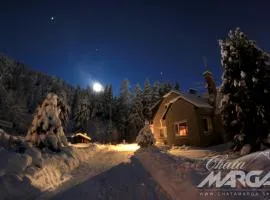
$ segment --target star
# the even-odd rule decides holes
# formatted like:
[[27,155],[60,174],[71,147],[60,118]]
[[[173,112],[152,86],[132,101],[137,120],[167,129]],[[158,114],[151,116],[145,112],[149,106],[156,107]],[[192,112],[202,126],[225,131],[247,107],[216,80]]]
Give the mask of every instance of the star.
[[51,22],[54,22],[55,18],[52,16],[50,19]]

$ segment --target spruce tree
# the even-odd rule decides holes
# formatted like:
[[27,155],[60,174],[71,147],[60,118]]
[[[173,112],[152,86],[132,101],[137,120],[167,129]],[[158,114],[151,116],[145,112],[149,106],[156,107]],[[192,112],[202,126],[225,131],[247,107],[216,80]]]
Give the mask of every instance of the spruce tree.
[[160,84],[160,95],[162,96],[166,94],[172,90],[173,88],[172,84],[170,83],[164,83],[166,82]]
[[152,132],[150,126],[148,122],[145,122],[145,124],[143,128],[142,128],[138,134],[138,137],[137,135],[136,141],[140,147],[145,148],[150,147],[154,145],[156,141]]
[[178,91],[180,91],[180,86],[178,82],[176,82],[174,86],[174,89]]
[[123,139],[121,140],[126,139],[127,131],[126,126],[127,128],[129,114],[130,110],[131,100],[131,94],[129,88],[129,82],[126,78],[122,83],[120,90],[120,94],[117,105],[117,115],[118,113],[117,122],[117,126],[118,130],[120,133],[120,138]]
[[152,100],[152,104],[150,105],[154,105],[159,99],[160,101],[161,95],[160,97],[160,92],[161,86],[159,82],[157,80],[155,83],[154,81],[153,87]]
[[75,128],[74,126],[75,131],[80,131],[87,132],[88,130],[88,123],[95,115],[95,105],[90,93],[92,92],[88,89],[89,90],[83,90],[81,89],[77,91],[76,98],[76,103],[74,109],[73,117],[74,123]]
[[223,97],[221,103],[221,112],[222,120],[226,130],[232,138],[238,139],[241,138],[241,145],[250,144],[255,151],[259,146],[268,136],[269,132],[269,99],[270,101],[269,92],[270,85],[269,72],[269,55],[256,46],[255,42],[248,39],[246,35],[238,29],[229,32],[228,37],[224,40],[220,40],[221,52],[221,61],[223,69],[221,92]]
[[150,119],[151,117],[151,112],[150,108],[152,104],[152,97],[153,93],[151,85],[148,79],[147,78],[144,84],[143,99],[143,108],[144,118],[146,119]]
[[111,119],[111,114],[113,99],[112,85],[106,85],[104,91],[102,95],[102,117],[105,119]]
[[137,135],[139,131],[143,126],[144,122],[143,110],[142,97],[142,90],[139,84],[137,84],[134,91],[134,96],[128,121],[128,132],[129,140],[130,142],[134,142]]

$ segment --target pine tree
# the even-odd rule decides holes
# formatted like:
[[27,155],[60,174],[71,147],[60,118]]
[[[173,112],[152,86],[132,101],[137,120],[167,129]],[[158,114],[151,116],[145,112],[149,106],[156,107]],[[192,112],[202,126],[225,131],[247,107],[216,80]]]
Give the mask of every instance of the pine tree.
[[253,148],[254,151],[264,139],[268,137],[269,131],[269,99],[270,74],[269,67],[269,55],[255,45],[255,41],[249,41],[247,37],[238,27],[235,31],[229,31],[228,38],[220,41],[221,51],[221,61],[224,71],[222,77],[222,81],[221,92],[223,96],[221,104],[221,115],[226,131],[230,134],[231,138],[243,138],[242,144],[250,144]]
[[103,97],[103,103],[102,101],[103,105],[102,104],[103,111],[103,118],[106,119],[111,119],[112,106],[113,102],[113,96],[112,85],[106,85],[104,90]]
[[161,86],[159,82],[157,80],[155,83],[154,81],[153,88],[152,101],[151,105],[154,105],[159,99],[160,101],[161,95],[160,97],[160,92]]
[[178,91],[180,91],[180,86],[178,82],[176,82],[174,86],[174,89]]
[[101,120],[107,125],[104,137],[104,141],[111,142],[113,139],[113,118],[112,114],[113,110],[114,102],[113,94],[112,85],[106,85],[103,93],[101,96],[102,105],[101,106],[102,110],[101,117],[100,121]]
[[50,92],[47,96],[43,103],[38,107],[35,114],[30,128],[26,137],[26,140],[34,144],[40,148],[48,147],[50,149],[54,151],[59,151],[62,146],[67,146],[67,141],[63,130],[63,126],[64,122],[67,118],[68,112],[68,106],[56,95]]
[[90,91],[84,90],[78,90],[76,96],[77,100],[74,110],[73,118],[75,122],[75,129],[76,131],[80,131],[87,132],[88,130],[88,123],[95,115],[95,106],[93,102],[95,101],[91,100],[89,92]]
[[148,79],[147,78],[144,84],[143,99],[143,106],[144,112],[143,110],[144,116],[145,119],[150,119],[151,117],[151,112],[150,108],[152,104],[152,100],[153,92],[151,85]]
[[141,87],[139,83],[137,84],[136,85],[134,91],[135,96],[134,94],[135,98],[141,99],[139,100],[142,100],[143,96],[143,92]]
[[131,111],[129,115],[128,122],[128,132],[129,140],[130,142],[134,142],[139,130],[143,127],[144,121],[143,111],[142,96],[142,90],[139,84],[137,84],[134,91],[134,96],[132,104]]
[[128,117],[130,112],[131,100],[131,94],[129,88],[129,82],[126,78],[122,83],[120,90],[120,94],[119,98],[117,102],[117,120],[116,118],[117,123],[117,127],[120,133],[120,138],[123,139],[121,140],[126,139],[127,133],[127,129],[126,129],[128,122]]
[[141,147],[146,148],[151,146],[155,144],[155,139],[151,130],[148,122],[146,122],[145,125],[140,131],[136,139],[136,141]]
[[171,83],[161,83],[160,88],[160,96],[163,96],[172,90],[172,88],[173,88]]
[[123,105],[128,106],[131,104],[131,99],[130,86],[129,81],[130,80],[127,79],[123,80],[123,81],[121,85],[120,92],[120,99]]

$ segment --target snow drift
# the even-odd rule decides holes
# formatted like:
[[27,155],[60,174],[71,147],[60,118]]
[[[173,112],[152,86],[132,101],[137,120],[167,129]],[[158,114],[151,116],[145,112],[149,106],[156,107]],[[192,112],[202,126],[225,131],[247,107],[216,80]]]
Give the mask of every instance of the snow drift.
[[18,198],[21,199],[27,199],[36,197],[42,192],[54,189],[70,178],[69,173],[88,159],[100,149],[97,145],[91,144],[87,147],[83,148],[63,147],[61,152],[55,153],[47,149],[40,151],[39,149],[28,143],[28,145],[23,153],[16,152],[9,146],[10,136],[1,130],[0,135],[0,186],[0,200],[5,199],[5,200]]

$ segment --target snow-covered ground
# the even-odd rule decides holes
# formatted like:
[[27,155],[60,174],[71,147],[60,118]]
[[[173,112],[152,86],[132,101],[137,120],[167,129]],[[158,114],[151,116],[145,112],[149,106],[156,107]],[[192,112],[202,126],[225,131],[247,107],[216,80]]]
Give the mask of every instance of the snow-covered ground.
[[[248,172],[251,170],[264,170],[267,174],[270,170],[270,150],[262,152],[258,152],[242,157],[237,153],[228,152],[228,147],[232,144],[224,144],[204,149],[185,147],[176,147],[171,149],[161,148],[155,148],[155,147],[145,150],[138,150],[135,155],[138,159],[162,188],[167,192],[171,199],[179,200],[186,199],[192,200],[199,199],[209,199],[218,200],[222,199],[226,200],[233,199],[237,200],[244,199],[270,199],[270,192],[266,193],[269,189],[265,188],[261,190],[244,189],[243,187],[239,187],[240,190],[236,189],[226,189],[214,188],[198,189],[198,185],[203,179],[207,177],[210,172],[206,168],[206,163],[209,159],[217,157],[222,158],[226,158],[231,162],[246,162],[242,170]],[[227,173],[227,171],[220,170],[224,173]]]
[[[165,192],[161,189],[137,160],[132,157],[139,146],[135,144],[103,145],[101,144],[76,144],[64,149],[61,153],[41,152],[38,149],[32,148],[29,149],[34,152],[22,154],[9,151],[3,148],[0,149],[0,159],[7,162],[0,162],[0,200],[17,199],[84,199],[130,199],[130,197],[135,195],[134,199],[168,199]],[[83,195],[86,191],[87,195]]]
[[3,148],[0,149],[0,158],[1,162],[0,167],[0,199],[12,199],[16,198],[25,199],[30,199],[41,192],[53,190],[70,178],[70,172],[79,166],[92,156],[98,153],[101,149],[96,145],[92,145],[87,148],[64,148],[61,153],[41,152],[37,149],[33,147],[28,149],[24,154],[9,151]]
[[[82,165],[71,173],[71,179],[66,182],[54,191],[45,193],[35,199],[64,199],[68,200],[81,199],[116,199],[118,200],[135,199],[139,200],[144,199],[154,200],[158,199],[162,200],[170,199],[163,190],[142,166],[140,162],[134,157],[134,148],[138,146],[134,144],[130,145],[103,145],[105,148],[94,156],[90,158]],[[127,151],[123,150],[127,148]]]
[[235,153],[233,153],[229,150],[232,144],[230,143],[226,143],[224,144],[218,145],[205,148],[194,148],[187,146],[181,146],[177,147],[177,146],[167,150],[165,152],[173,156],[183,159],[183,158],[199,160],[204,160],[208,158],[210,158],[217,155],[225,154],[229,154],[230,156],[235,158],[239,156]]
[[[154,147],[146,149],[141,149],[135,144],[106,145],[98,144],[77,144],[65,149],[60,153],[39,153],[33,147],[32,151],[25,154],[19,154],[0,148],[0,199],[87,199],[180,199],[212,199],[216,200],[221,199],[262,199],[261,196],[248,196],[217,195],[217,193],[209,196],[211,191],[222,192],[222,190],[197,189],[197,185],[210,173],[205,168],[205,160],[206,160],[218,155],[226,155],[230,153],[227,149],[230,144],[221,145],[205,149],[193,148],[189,147],[161,148]],[[229,159],[235,161],[242,161],[246,162],[244,169],[245,171],[262,169],[270,171],[270,160],[269,151],[255,153],[242,157],[236,154],[230,154]]]

